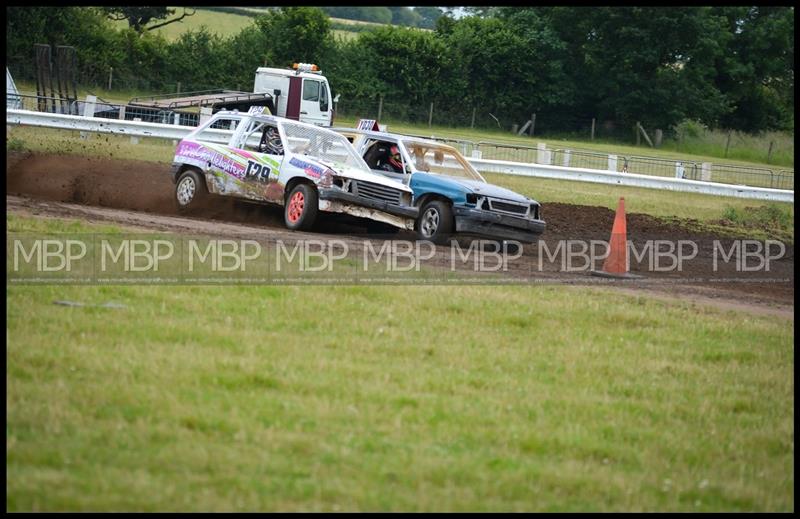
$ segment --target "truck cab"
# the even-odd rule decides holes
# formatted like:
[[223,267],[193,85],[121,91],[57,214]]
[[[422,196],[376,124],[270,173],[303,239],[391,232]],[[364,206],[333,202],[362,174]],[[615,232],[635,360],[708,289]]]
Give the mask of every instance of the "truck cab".
[[303,63],[295,63],[292,70],[266,67],[259,67],[256,72],[253,93],[267,93],[272,95],[275,103],[275,115],[315,125],[329,127],[333,124],[333,104],[327,78],[323,76],[316,65]]

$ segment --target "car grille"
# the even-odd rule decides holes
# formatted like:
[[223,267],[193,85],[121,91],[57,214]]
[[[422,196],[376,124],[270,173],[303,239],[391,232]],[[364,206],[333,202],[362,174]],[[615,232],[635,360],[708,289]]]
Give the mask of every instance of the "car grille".
[[369,199],[382,201],[394,205],[401,205],[402,191],[374,183],[358,180],[354,180],[351,185],[352,192],[358,196]]
[[490,206],[491,210],[508,213],[521,216],[525,216],[528,212],[529,206],[515,203],[505,202],[490,199]]

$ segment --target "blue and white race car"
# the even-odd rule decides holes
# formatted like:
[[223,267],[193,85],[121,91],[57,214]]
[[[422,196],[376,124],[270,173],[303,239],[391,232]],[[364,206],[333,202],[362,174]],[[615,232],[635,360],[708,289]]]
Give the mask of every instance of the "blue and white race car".
[[366,130],[336,129],[350,140],[371,170],[403,182],[412,188],[414,206],[420,209],[415,226],[419,238],[437,243],[446,243],[454,233],[499,240],[513,240],[525,243],[534,243],[546,228],[538,202],[508,189],[488,183],[455,148],[435,141],[410,136]]

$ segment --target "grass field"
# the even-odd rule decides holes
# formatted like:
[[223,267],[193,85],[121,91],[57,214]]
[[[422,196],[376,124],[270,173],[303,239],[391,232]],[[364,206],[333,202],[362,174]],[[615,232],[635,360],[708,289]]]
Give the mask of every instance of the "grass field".
[[[388,131],[426,136],[432,136],[468,140],[473,142],[488,141],[523,146],[536,147],[538,143],[546,143],[549,149],[578,149],[616,154],[622,156],[642,156],[673,159],[677,157],[686,161],[719,163],[748,166],[773,167],[778,163],[766,164],[766,151],[762,155],[756,154],[749,155],[744,160],[732,156],[723,159],[723,154],[716,145],[705,148],[701,142],[695,145],[688,139],[680,149],[640,147],[611,142],[558,139],[543,137],[518,136],[507,131],[487,129],[455,128],[444,126],[415,125],[393,121],[387,123]],[[781,142],[782,149],[791,149],[781,158],[787,167],[793,167],[793,137],[785,134],[776,135],[771,138]],[[342,127],[353,127],[358,120],[353,117],[337,117],[335,124]],[[712,152],[709,154],[697,153],[698,149]],[[763,140],[758,140],[757,145],[763,147]],[[742,136],[743,145],[750,143]],[[373,117],[378,114],[365,114]]]
[[[237,34],[243,29],[253,23],[255,17],[242,14],[237,14],[201,9],[196,9],[196,13],[181,20],[153,31],[162,35],[169,40],[176,40],[185,32],[198,30],[202,27],[206,27],[211,32],[223,37],[229,37]],[[356,32],[337,29],[332,31],[335,37],[350,39],[357,36]],[[128,27],[126,21],[113,22],[115,27],[120,28]],[[354,21],[335,19],[330,20],[340,23],[358,24]],[[181,15],[184,11],[179,7],[171,7],[177,11],[173,17]],[[257,9],[250,9],[254,15],[264,12]]]
[[[388,131],[418,135],[467,140],[474,142],[486,141],[535,148],[538,143],[545,143],[550,150],[583,150],[608,154],[612,153],[622,157],[650,157],[699,163],[703,162],[770,169],[780,172],[794,167],[794,135],[789,133],[770,133],[760,136],[735,133],[727,157],[721,132],[710,131],[696,137],[684,139],[679,145],[668,140],[661,148],[628,145],[610,141],[550,138],[538,136],[532,137],[515,135],[507,131],[482,128],[478,129],[456,128],[445,126],[416,124],[388,121]],[[95,87],[90,89],[78,87],[78,98],[84,100],[87,94],[93,94],[108,102],[125,103],[135,97],[143,97],[166,93],[130,89],[124,90]],[[15,80],[19,91],[27,95],[35,95],[36,89],[35,81]],[[339,127],[353,127],[357,122],[357,118],[338,115],[334,124]],[[518,156],[499,157],[505,160],[529,160],[530,151],[524,151]],[[357,33],[345,31],[338,36],[346,38],[356,37]],[[674,170],[666,166],[666,176],[674,175]],[[774,143],[771,159],[768,152],[770,142]],[[213,13],[242,18],[246,16],[223,13]],[[364,113],[362,117],[375,117],[378,113]],[[579,161],[579,157],[575,155],[572,163]]]
[[726,159],[741,160],[752,162],[761,162],[794,167],[794,135],[786,132],[768,132],[758,135],[748,134],[740,132],[730,132],[730,141],[728,140],[729,132],[718,130],[703,130],[695,137],[683,141],[671,140],[665,141],[665,150],[673,150],[681,154],[686,152],[710,155]]
[[[153,31],[170,40],[176,40],[185,32],[192,30],[196,31],[204,26],[211,32],[227,38],[236,34],[246,27],[252,24],[254,19],[248,16],[200,9],[196,9],[196,13],[181,20]],[[127,21],[119,21],[114,23],[117,28],[127,28]],[[173,17],[179,16],[184,12],[182,7],[170,7],[177,10]]]
[[[190,510],[385,511],[778,510],[793,510],[793,321],[724,312],[686,302],[671,303],[598,289],[567,287],[404,287],[400,298],[395,287],[37,287],[7,286],[7,510]],[[113,227],[14,217],[15,231],[111,232]],[[60,307],[51,303],[64,299],[89,303],[117,302],[126,309]]]

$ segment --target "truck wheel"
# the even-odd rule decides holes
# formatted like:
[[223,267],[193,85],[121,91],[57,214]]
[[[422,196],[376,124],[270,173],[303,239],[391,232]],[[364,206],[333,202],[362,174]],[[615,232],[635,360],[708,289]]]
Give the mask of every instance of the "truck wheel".
[[451,207],[445,202],[438,200],[432,200],[424,205],[419,214],[417,222],[417,234],[419,239],[433,242],[433,243],[442,245],[447,243],[453,231],[453,216]]
[[301,184],[296,185],[291,191],[286,199],[284,214],[286,227],[291,230],[309,230],[314,224],[316,220],[318,212],[318,196],[316,190],[307,184]]
[[180,176],[176,184],[175,200],[179,211],[184,212],[196,208],[201,205],[208,195],[208,191],[205,183],[198,172],[194,170],[186,170]]

